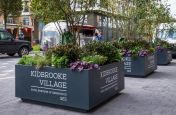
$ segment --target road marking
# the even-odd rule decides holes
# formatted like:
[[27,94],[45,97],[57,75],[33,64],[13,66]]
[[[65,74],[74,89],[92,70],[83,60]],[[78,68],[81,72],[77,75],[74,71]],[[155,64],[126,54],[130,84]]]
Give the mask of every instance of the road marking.
[[7,77],[3,78],[0,78],[0,80],[12,79],[16,78],[14,77]]
[[1,63],[3,64],[0,64],[4,66],[10,64],[8,63]]
[[13,61],[6,61],[9,63],[17,62],[15,60]]
[[0,66],[2,68],[6,68],[8,66]]
[[2,72],[7,73],[14,72],[14,70],[5,70]]
[[0,73],[0,76],[4,76],[8,75],[8,73]]

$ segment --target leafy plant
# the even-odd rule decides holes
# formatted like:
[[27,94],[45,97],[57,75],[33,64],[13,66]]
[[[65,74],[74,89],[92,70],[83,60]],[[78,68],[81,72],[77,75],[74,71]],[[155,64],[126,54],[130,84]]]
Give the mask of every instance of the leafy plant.
[[156,39],[153,44],[154,47],[156,47],[156,50],[159,51],[164,51],[162,50],[167,49],[171,50],[172,49],[172,45],[170,44],[166,41],[160,39]]
[[46,53],[45,51],[45,57],[47,67],[48,66],[52,66],[52,56],[53,54],[51,49],[49,49],[49,51],[48,49]]
[[52,65],[53,63],[54,67],[59,68],[64,68],[68,66],[69,62],[69,60],[67,56],[57,57],[59,56],[54,56],[52,61]]
[[45,58],[38,58],[36,66],[36,69],[40,69],[47,65],[47,62]]
[[81,58],[80,57],[80,56],[82,52],[81,48],[79,46],[72,44],[67,44],[65,45],[61,45],[57,46],[52,49],[51,49],[53,53],[54,56],[62,57],[63,56],[67,56],[67,57],[71,63],[72,62],[73,62]]
[[26,55],[25,55],[19,60],[18,64],[27,65],[28,65],[32,66],[37,64],[37,60],[35,60],[32,56]]
[[39,69],[45,66],[49,66],[52,64],[49,64],[47,58],[43,56],[41,56],[37,54],[34,55],[36,56],[32,56],[26,55],[21,58],[18,63],[19,64],[32,66],[36,66],[37,69]]
[[41,48],[39,44],[38,45],[34,45],[33,47],[33,51],[40,51]]
[[113,42],[113,44],[116,48],[121,49],[122,56],[126,56],[136,58],[138,56],[139,56],[143,57],[148,55],[154,52],[155,51],[153,47],[152,47],[150,43],[144,40],[127,40],[123,41],[119,42],[120,41]]
[[100,65],[104,65],[107,61],[107,57],[99,55],[94,55],[96,56],[89,56],[83,57],[82,61],[89,63],[97,64]]
[[116,62],[114,61],[118,61],[122,60],[118,58],[120,57],[117,58],[117,54],[118,56],[120,52],[119,51],[115,46],[113,46],[111,42],[90,42],[92,43],[87,43],[89,44],[85,45],[83,49],[85,54],[83,55],[92,54],[101,55],[106,57],[108,58],[107,63]]

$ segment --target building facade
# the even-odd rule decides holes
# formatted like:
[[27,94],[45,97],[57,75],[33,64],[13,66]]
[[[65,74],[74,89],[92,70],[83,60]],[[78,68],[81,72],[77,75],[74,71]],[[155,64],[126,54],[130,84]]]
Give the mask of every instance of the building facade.
[[[123,1],[116,1],[118,2],[113,4],[116,4],[116,11],[114,12],[110,10],[104,9],[103,8],[101,1],[102,0],[97,0],[97,2],[93,5],[94,9],[85,16],[85,24],[89,25],[93,25],[93,26],[97,27],[97,28],[103,35],[104,40],[114,40],[120,38],[118,37],[123,37],[121,30],[122,28],[123,30],[123,23],[128,20],[128,15],[126,11],[127,11],[125,6],[128,4],[129,7],[127,8],[131,8],[133,6],[132,2],[130,5],[129,2]],[[79,3],[77,6],[78,10],[80,8]]]
[[[11,16],[9,15],[7,19],[7,30],[12,33],[15,38],[18,38],[19,32],[22,32],[24,35],[24,39],[30,41],[32,41],[34,38],[34,36],[37,36],[34,30],[35,30],[36,27],[34,26],[36,22],[35,21],[32,16],[32,14],[30,10],[30,9],[29,5],[30,7],[31,0],[22,0],[23,4],[22,3],[23,9],[21,15],[17,17]],[[0,17],[0,28],[3,29],[4,27],[4,20],[2,14]]]

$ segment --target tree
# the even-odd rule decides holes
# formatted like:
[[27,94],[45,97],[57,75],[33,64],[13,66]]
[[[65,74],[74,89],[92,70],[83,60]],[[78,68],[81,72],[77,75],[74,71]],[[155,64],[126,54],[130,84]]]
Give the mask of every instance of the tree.
[[4,26],[6,30],[7,17],[10,15],[13,16],[17,16],[21,13],[22,9],[22,0],[0,0],[0,15],[3,15],[4,19]]
[[[154,32],[154,30],[158,27],[160,23],[166,23],[171,21],[172,17],[170,15],[169,9],[167,5],[165,4],[163,4],[157,0],[133,0],[134,4],[134,8],[131,10],[130,19],[130,23],[128,23],[132,25],[132,30],[136,30],[134,31],[133,32],[135,37],[140,38],[148,38],[148,40],[151,40],[153,36]],[[129,31],[131,31],[130,29]]]
[[[58,20],[65,20],[67,24],[68,29],[73,35],[74,39],[74,43],[76,43],[77,39],[79,42],[79,29],[84,25],[85,21],[86,14],[93,11],[94,10],[96,6],[95,5],[97,2],[97,0],[33,0],[31,4],[31,8],[34,13],[35,17],[39,20],[41,20],[48,23],[49,22],[54,22],[60,34],[63,34],[63,32],[59,26],[59,24]],[[114,6],[113,2],[118,0],[100,0],[102,4],[103,10],[107,10],[112,12],[114,10]],[[77,27],[77,29],[75,32],[75,27]]]

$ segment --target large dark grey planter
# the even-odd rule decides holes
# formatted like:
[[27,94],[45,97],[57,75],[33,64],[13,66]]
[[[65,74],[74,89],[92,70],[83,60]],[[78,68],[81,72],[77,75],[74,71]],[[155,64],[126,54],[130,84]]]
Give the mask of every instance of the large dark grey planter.
[[44,68],[40,70],[36,70],[35,67],[31,66],[16,65],[15,68],[15,85],[16,83],[15,91],[16,97],[18,97],[24,99],[32,100],[36,101],[49,103],[53,104],[66,106],[86,110],[90,110],[104,101],[119,93],[120,91],[124,89],[124,75],[123,64],[122,62],[120,63],[114,63],[103,66],[102,66],[100,70],[85,70],[81,72],[73,71],[69,69],[59,69],[48,67],[44,67]]
[[157,64],[160,65],[165,65],[169,64],[172,60],[172,52],[166,49],[165,49],[161,51],[157,51]]
[[126,77],[127,76],[141,77],[145,77],[153,72],[157,69],[157,58],[156,54],[153,54],[148,56],[142,57],[138,57],[134,59],[131,57],[123,57],[124,67]]

